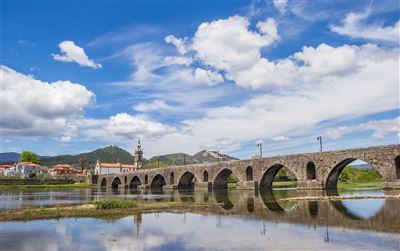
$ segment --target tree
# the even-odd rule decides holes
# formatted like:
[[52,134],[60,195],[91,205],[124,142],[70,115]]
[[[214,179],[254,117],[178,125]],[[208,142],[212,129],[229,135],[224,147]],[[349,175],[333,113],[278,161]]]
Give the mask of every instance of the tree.
[[83,169],[86,164],[87,164],[88,158],[86,156],[82,156],[79,158],[79,162],[81,167],[81,171],[83,172]]
[[36,173],[29,173],[28,177],[29,175],[29,178],[33,178],[36,177]]
[[23,151],[19,159],[19,162],[29,162],[37,164],[40,164],[40,159],[36,154],[36,153],[29,151]]

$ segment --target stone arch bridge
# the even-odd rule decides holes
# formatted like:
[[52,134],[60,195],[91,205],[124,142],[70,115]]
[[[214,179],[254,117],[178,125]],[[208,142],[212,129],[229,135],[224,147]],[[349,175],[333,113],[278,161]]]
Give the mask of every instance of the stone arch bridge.
[[341,172],[348,164],[357,159],[367,162],[383,176],[385,188],[400,188],[400,144],[383,146],[333,151],[276,156],[257,159],[218,162],[150,169],[145,169],[118,174],[100,175],[94,175],[90,177],[90,182],[95,185],[118,188],[123,188],[141,189],[145,188],[160,189],[223,188],[227,188],[228,178],[232,173],[238,178],[237,188],[242,189],[251,189],[270,190],[272,186],[272,181],[279,170],[284,166],[291,170],[296,176],[298,181],[297,189],[335,189]]

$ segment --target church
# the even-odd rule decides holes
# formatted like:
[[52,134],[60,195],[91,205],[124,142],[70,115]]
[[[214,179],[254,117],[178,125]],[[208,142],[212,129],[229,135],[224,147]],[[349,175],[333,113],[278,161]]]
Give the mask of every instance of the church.
[[134,164],[125,164],[119,163],[119,161],[116,163],[112,163],[100,162],[98,159],[95,168],[95,173],[96,175],[107,174],[118,174],[126,172],[131,172],[136,170],[142,168],[143,154],[143,150],[140,143],[140,140],[138,140],[138,143],[135,149],[135,160]]

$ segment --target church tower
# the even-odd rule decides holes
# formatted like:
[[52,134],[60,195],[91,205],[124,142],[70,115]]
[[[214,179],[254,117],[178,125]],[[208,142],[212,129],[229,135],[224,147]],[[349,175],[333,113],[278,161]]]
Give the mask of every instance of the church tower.
[[142,167],[143,156],[143,152],[140,142],[140,138],[138,141],[138,144],[135,149],[135,160],[137,167]]

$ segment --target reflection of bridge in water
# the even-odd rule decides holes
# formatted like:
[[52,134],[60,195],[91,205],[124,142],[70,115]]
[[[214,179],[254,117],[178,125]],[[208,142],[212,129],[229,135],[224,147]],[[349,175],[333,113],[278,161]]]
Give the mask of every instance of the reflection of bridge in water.
[[[306,225],[310,227],[334,227],[382,232],[400,233],[400,200],[384,200],[383,206],[369,218],[363,218],[356,214],[341,201],[308,201],[304,200],[300,201],[282,202],[276,199],[272,193],[261,194],[255,191],[241,190],[227,191],[229,190],[215,190],[211,191],[197,192],[189,196],[183,192],[174,192],[172,197],[168,197],[163,200],[172,201],[187,201],[200,202],[215,201],[220,204],[206,207],[174,209],[173,212],[194,213],[204,215],[227,215],[266,220],[267,221]],[[323,195],[321,191],[300,191],[297,196],[316,196]],[[369,200],[373,203],[380,201]]]

